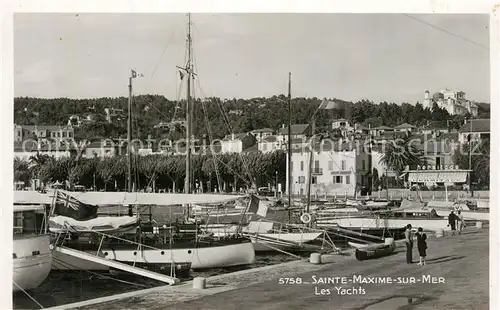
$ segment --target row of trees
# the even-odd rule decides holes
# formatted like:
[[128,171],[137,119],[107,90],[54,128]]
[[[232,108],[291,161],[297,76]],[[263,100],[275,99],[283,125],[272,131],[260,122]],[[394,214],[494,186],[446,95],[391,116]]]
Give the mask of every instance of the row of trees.
[[[37,154],[28,161],[17,158],[14,159],[14,177],[16,182],[27,182],[32,179],[38,179],[44,184],[57,181],[62,182],[68,181],[69,186],[82,185],[88,188],[92,187],[105,190],[126,190],[128,170],[127,165],[127,158],[123,156],[96,158],[61,158],[57,159],[46,155]],[[220,190],[236,190],[250,186],[254,182],[259,186],[266,186],[270,183],[274,185],[276,181],[283,183],[285,179],[285,171],[286,159],[284,151],[270,153],[226,154],[214,157],[201,155],[192,157],[192,178],[203,191],[212,190],[217,186]],[[147,155],[133,157],[133,181],[137,189],[143,189],[147,187],[179,191],[184,190],[185,168],[185,157],[179,156]]]
[[[287,98],[283,95],[265,98],[222,100],[218,98],[197,99],[194,103],[193,133],[199,137],[203,136],[207,131],[207,120],[210,125],[214,138],[221,138],[232,132],[246,132],[261,128],[270,128],[277,129],[288,122]],[[122,108],[127,114],[127,98],[70,99],[66,98],[46,99],[20,97],[14,99],[14,121],[18,124],[65,125],[71,115],[80,115],[93,114],[95,122],[83,125],[77,132],[78,137],[87,139],[105,137],[117,138],[126,134],[126,121],[122,120],[109,124],[104,120],[105,108]],[[318,130],[324,130],[329,127],[333,118],[347,118],[352,122],[375,126],[395,126],[406,122],[416,125],[423,125],[429,121],[449,121],[450,127],[459,128],[463,123],[463,119],[471,116],[450,116],[447,111],[436,106],[431,109],[424,109],[420,103],[414,104],[405,103],[399,104],[383,102],[376,104],[367,100],[353,102],[331,99],[343,103],[343,109],[332,111],[323,111],[317,115]],[[149,135],[158,138],[167,138],[175,140],[183,135],[181,127],[165,128],[154,128],[161,122],[168,122],[185,117],[185,101],[176,102],[159,95],[142,95],[134,97],[133,113],[134,117],[134,136],[145,138]],[[292,98],[292,123],[309,123],[312,115],[321,102],[320,98]],[[480,104],[480,117],[489,117],[489,104]]]

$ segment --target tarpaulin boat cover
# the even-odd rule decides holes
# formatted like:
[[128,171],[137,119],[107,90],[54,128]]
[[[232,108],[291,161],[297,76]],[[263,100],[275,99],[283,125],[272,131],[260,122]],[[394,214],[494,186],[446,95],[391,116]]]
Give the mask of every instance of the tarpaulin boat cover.
[[133,227],[139,224],[140,219],[136,217],[125,216],[113,217],[107,216],[94,218],[94,219],[83,221],[79,221],[69,217],[61,216],[57,216],[49,218],[49,229],[53,232],[59,232],[62,230],[67,230],[77,232],[107,232],[120,230]]

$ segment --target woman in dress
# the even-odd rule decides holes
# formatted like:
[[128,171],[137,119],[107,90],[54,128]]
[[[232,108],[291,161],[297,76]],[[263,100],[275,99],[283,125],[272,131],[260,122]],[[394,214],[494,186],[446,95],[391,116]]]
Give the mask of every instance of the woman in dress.
[[427,237],[425,233],[423,231],[422,227],[419,227],[416,235],[417,237],[417,246],[420,258],[420,263],[419,261],[418,265],[424,265],[426,264],[425,261],[427,245],[426,241]]

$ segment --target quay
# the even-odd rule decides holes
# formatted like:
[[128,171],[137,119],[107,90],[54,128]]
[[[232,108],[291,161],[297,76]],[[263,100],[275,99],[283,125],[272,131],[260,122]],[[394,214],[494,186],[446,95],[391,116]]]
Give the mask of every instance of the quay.
[[[216,276],[208,278],[206,289],[194,289],[191,281],[179,285],[159,287],[59,306],[50,309],[236,309],[364,309],[368,310],[385,309],[489,309],[489,229],[469,227],[460,235],[452,236],[448,234],[440,238],[428,235],[427,265],[420,266],[415,263],[408,266],[405,261],[405,249],[399,245],[394,255],[373,260],[357,261],[351,251],[341,255],[322,255],[322,265],[317,265],[301,260]],[[385,283],[313,284],[312,277],[344,277],[351,280],[354,275],[365,277],[413,279],[435,279],[434,283]],[[296,284],[280,284],[280,279],[299,278],[308,283]],[[343,295],[335,287],[349,288],[352,295]],[[413,261],[418,261],[418,251],[414,244]]]

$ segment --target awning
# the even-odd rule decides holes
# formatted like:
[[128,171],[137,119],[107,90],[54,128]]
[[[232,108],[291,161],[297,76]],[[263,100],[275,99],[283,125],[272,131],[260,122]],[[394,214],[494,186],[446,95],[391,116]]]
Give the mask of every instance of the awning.
[[445,182],[450,183],[465,183],[467,180],[467,176],[468,172],[460,171],[445,171],[441,172],[433,171],[425,171],[420,172],[410,172],[408,178],[409,182],[420,183],[441,183]]

